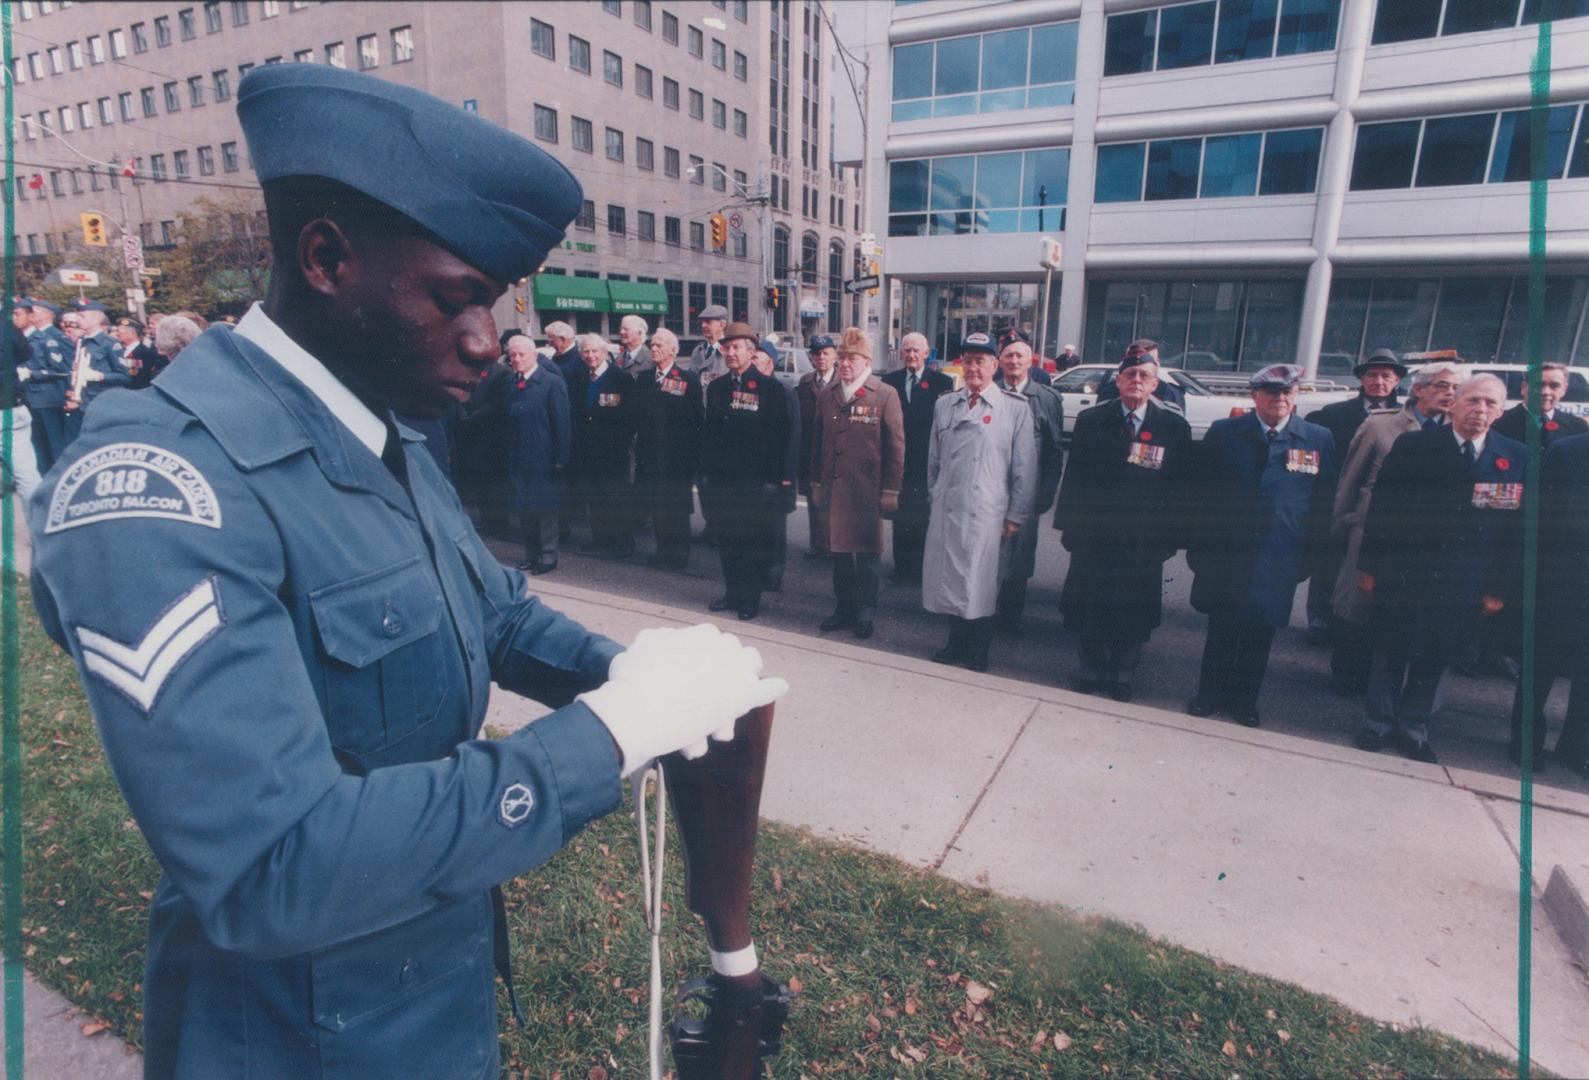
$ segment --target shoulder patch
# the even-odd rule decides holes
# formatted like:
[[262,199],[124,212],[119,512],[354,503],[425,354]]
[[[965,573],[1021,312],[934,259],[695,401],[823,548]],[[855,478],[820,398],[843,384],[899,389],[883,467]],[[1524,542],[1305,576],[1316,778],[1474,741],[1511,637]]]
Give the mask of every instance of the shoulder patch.
[[184,661],[226,623],[214,577],[210,575],[176,599],[134,643],[124,643],[84,626],[73,627],[80,647],[83,667],[132,701],[147,716],[169,678]]
[[149,444],[126,442],[107,445],[84,456],[60,477],[52,494],[44,532],[49,534],[92,523],[133,518],[162,518],[220,529],[222,520],[221,509],[210,484],[192,464],[180,456]]

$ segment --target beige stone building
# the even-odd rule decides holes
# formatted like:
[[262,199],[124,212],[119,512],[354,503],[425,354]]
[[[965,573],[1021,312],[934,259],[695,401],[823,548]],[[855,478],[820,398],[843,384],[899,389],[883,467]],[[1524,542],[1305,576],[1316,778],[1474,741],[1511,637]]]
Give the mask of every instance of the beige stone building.
[[[308,0],[168,0],[164,2],[62,3],[34,0],[12,4],[17,253],[55,267],[82,250],[81,212],[103,213],[114,245],[122,227],[141,236],[151,266],[180,238],[183,213],[198,197],[257,202],[258,188],[232,101],[239,81],[253,65],[300,62],[337,64],[427,91],[529,137],[570,167],[585,187],[585,209],[541,275],[502,299],[498,322],[534,328],[559,316],[584,329],[613,333],[625,311],[693,334],[695,312],[713,302],[766,327],[815,333],[852,316],[839,285],[850,273],[859,219],[856,174],[830,165],[830,38],[818,0],[542,0],[538,2],[312,2]],[[711,247],[714,214],[726,219],[722,249]],[[778,308],[767,307],[769,285],[780,288]],[[258,221],[244,214],[236,227],[258,228]]]

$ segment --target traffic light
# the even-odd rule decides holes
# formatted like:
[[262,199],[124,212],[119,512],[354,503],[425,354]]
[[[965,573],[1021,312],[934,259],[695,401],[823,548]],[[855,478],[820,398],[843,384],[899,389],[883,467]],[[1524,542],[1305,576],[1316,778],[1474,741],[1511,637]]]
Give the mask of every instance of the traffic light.
[[715,250],[725,250],[727,241],[727,222],[725,216],[719,213],[710,216],[711,248]]
[[765,290],[766,304],[769,308],[778,309],[780,302],[780,289],[776,286],[769,286]]
[[96,212],[83,212],[80,216],[83,231],[84,243],[89,246],[108,246],[108,241],[103,216]]
[[143,289],[147,297],[152,297],[156,291],[156,284],[157,278],[146,276],[141,278]]

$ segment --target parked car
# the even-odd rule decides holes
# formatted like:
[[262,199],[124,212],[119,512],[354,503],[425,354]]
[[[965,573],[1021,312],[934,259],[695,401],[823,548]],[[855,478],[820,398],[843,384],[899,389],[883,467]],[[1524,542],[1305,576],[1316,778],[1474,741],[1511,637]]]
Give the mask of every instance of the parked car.
[[808,350],[803,347],[793,346],[785,347],[780,344],[780,357],[774,374],[779,381],[788,386],[795,386],[805,374],[813,370],[809,357]]
[[[1179,369],[1160,368],[1160,377],[1174,382],[1185,393],[1187,418],[1194,439],[1201,439],[1215,420],[1244,415],[1251,407],[1251,398],[1213,391],[1201,378]],[[1116,371],[1115,365],[1080,365],[1061,374],[1054,381],[1054,388],[1061,394],[1065,404],[1065,433],[1067,442],[1078,413],[1098,402],[1097,391]],[[1323,406],[1355,395],[1357,390],[1342,388],[1332,383],[1321,387],[1304,384],[1297,403],[1298,414],[1305,414]]]

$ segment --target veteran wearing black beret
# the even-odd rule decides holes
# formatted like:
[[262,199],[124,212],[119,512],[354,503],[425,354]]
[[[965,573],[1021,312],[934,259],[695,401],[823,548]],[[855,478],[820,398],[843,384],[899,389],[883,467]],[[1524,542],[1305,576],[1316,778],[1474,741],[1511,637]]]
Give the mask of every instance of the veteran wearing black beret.
[[[268,295],[229,331],[210,329],[144,393],[106,393],[30,504],[35,600],[47,632],[74,655],[118,785],[164,873],[153,901],[144,994],[146,1077],[495,1077],[499,1064],[493,971],[505,971],[508,949],[499,884],[545,861],[588,822],[620,804],[621,779],[652,757],[691,747],[785,687],[759,677],[759,657],[713,627],[649,631],[627,651],[546,607],[484,547],[436,464],[394,414],[432,419],[466,398],[499,351],[491,307],[559,243],[583,196],[575,177],[531,143],[427,94],[338,68],[294,63],[256,68],[238,86],[238,113],[264,191],[274,260]],[[479,739],[490,684],[547,703],[554,711],[505,739]],[[135,574],[105,574],[128,550],[161,552]]]

